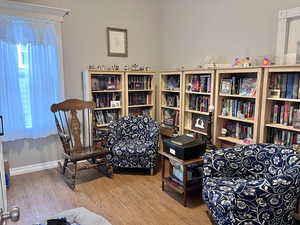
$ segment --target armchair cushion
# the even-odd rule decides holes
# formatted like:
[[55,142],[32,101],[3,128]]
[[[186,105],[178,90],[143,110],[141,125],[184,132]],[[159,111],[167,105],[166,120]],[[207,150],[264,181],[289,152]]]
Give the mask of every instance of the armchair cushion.
[[114,167],[137,168],[152,168],[156,166],[157,154],[158,147],[159,127],[157,122],[146,116],[129,116],[113,122],[109,126],[109,131],[108,146],[112,154],[110,159]]
[[293,216],[297,199],[300,192],[300,157],[293,149],[275,145],[260,144],[258,145],[240,146],[232,149],[226,149],[218,150],[213,153],[209,153],[204,156],[204,164],[203,197],[208,206],[211,213],[217,224],[227,225],[232,224],[273,224],[280,225],[293,224]]

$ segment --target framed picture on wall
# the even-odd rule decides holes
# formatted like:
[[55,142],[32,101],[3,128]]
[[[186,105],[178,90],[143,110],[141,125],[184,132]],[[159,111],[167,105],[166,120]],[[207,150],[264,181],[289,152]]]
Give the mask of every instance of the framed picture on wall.
[[128,46],[127,33],[127,29],[123,29],[117,28],[107,27],[107,44],[108,56],[117,57],[128,57]]

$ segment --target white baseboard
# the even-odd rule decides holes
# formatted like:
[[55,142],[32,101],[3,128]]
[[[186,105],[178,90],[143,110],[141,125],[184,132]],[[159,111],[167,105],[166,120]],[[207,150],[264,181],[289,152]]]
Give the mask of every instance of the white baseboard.
[[13,176],[18,175],[35,172],[44,170],[48,169],[57,168],[58,166],[58,161],[60,160],[55,160],[57,161],[53,161],[41,163],[29,165],[21,167],[11,168],[10,171],[10,175]]

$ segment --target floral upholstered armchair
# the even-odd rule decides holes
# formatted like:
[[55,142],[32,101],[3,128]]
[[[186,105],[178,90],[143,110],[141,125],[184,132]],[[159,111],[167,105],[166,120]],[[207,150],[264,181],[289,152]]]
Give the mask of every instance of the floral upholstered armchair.
[[157,122],[147,116],[141,115],[143,116],[132,116],[124,117],[111,123],[108,128],[109,132],[108,139],[108,146],[111,152],[110,160],[114,168],[146,168],[150,169],[152,175],[153,173],[153,169],[157,166],[159,131],[159,126]]
[[212,153],[206,153],[204,157],[203,199],[207,204],[211,215],[215,223],[220,225],[291,225],[294,221],[293,217],[300,188],[300,157],[293,149],[281,146],[270,144],[258,144],[256,145],[239,146],[231,149],[227,149],[217,150]]

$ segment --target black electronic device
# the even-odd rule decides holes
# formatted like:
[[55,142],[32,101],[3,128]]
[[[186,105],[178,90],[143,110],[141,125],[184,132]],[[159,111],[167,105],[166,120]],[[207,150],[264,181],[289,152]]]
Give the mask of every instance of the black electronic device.
[[201,139],[195,139],[194,141],[187,143],[189,144],[179,145],[175,144],[172,142],[172,138],[170,139],[168,139],[164,140],[164,146],[163,151],[168,153],[180,159],[185,160],[195,159],[198,158],[204,154],[206,150],[206,142]]

